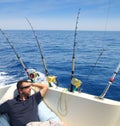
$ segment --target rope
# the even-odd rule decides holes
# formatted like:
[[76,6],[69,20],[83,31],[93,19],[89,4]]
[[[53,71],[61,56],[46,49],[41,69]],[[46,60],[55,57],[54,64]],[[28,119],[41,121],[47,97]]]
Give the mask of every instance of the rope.
[[65,92],[68,90],[64,89],[63,90],[60,95],[58,100],[57,109],[59,114],[63,116],[66,116],[68,113],[68,108],[71,100],[71,95],[69,95],[70,97],[67,97],[67,94]]

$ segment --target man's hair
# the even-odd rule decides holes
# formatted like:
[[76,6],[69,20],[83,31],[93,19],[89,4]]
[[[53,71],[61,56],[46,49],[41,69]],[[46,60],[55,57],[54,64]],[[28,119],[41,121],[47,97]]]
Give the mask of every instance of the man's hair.
[[17,90],[21,89],[22,87],[22,83],[25,82],[29,82],[26,80],[21,80],[17,82]]

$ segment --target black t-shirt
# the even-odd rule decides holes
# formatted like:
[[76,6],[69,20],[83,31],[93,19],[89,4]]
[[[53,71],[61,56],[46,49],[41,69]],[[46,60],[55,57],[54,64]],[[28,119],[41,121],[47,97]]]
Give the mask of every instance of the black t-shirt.
[[27,100],[23,101],[19,100],[19,98],[18,97],[12,100],[9,100],[1,105],[0,106],[0,111],[1,115],[3,113],[7,113],[10,119],[10,122],[11,126],[24,126],[29,122],[35,121],[39,121],[38,112],[38,105],[40,102],[42,97],[41,96],[40,92],[37,93],[29,97]]

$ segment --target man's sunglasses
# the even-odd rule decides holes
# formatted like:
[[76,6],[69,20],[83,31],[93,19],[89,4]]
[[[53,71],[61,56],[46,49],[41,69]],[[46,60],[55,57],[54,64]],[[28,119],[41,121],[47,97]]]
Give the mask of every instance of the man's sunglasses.
[[26,89],[32,87],[30,86],[23,86],[25,87],[21,87],[21,89]]

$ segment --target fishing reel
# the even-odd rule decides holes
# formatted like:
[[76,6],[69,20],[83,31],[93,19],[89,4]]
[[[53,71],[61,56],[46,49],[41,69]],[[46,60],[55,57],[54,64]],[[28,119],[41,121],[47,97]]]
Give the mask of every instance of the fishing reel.
[[27,71],[29,78],[31,81],[32,82],[38,82],[48,84],[48,81],[47,83],[46,78],[44,74],[35,70],[36,69],[27,69]]
[[39,82],[44,84],[48,84],[50,88],[51,87],[57,87],[58,86],[58,82],[57,77],[52,75],[50,76],[45,76],[44,74],[33,69],[28,69],[27,71],[29,78],[31,81],[32,82]]
[[39,75],[35,72],[31,73],[30,73],[29,77],[30,79],[34,79]]
[[57,77],[52,75],[53,76],[48,76],[46,77],[50,87],[57,87],[58,83]]
[[82,81],[76,78],[72,78],[71,83],[74,87],[73,91],[75,91],[79,89],[82,83]]
[[28,76],[31,81],[34,82],[34,80],[35,80],[37,76],[39,76],[36,70],[32,69],[27,69]]

